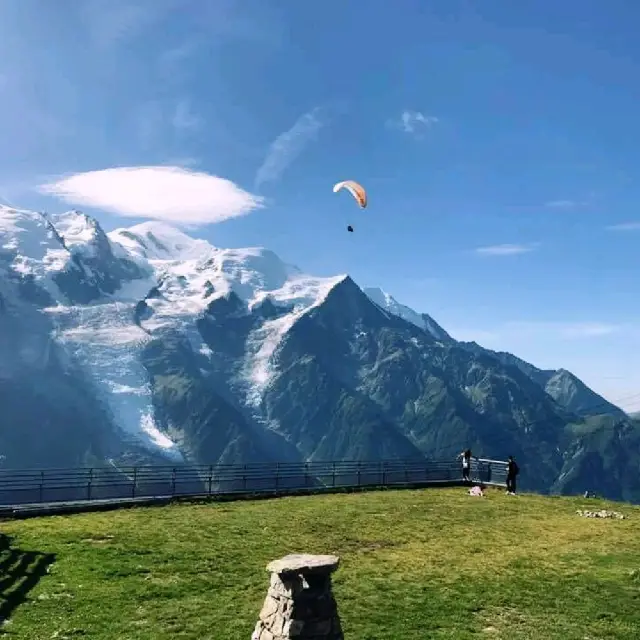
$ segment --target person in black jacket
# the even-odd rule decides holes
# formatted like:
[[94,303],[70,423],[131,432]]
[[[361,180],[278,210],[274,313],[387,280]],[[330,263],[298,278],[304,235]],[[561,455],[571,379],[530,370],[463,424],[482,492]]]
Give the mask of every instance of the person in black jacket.
[[465,449],[457,458],[462,460],[462,471],[463,481],[467,482],[471,482],[470,476],[471,468],[471,459],[472,453],[470,449]]
[[513,457],[514,456],[509,456],[507,466],[507,475],[506,479],[507,489],[507,493],[515,495],[516,491],[516,478],[519,473],[519,468]]

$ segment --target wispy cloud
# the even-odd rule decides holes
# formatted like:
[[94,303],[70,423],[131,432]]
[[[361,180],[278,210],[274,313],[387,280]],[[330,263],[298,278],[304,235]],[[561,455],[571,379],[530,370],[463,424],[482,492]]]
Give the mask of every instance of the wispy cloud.
[[544,203],[544,207],[551,209],[562,210],[573,210],[593,206],[598,199],[598,191],[591,190],[579,198],[561,198],[549,200]]
[[139,140],[144,145],[148,145],[160,140],[165,139],[174,132],[182,135],[196,131],[203,125],[204,121],[193,109],[191,101],[188,97],[184,97],[175,102],[148,101],[139,105],[132,115],[132,125]]
[[165,122],[165,118],[162,105],[157,101],[148,101],[137,106],[132,113],[132,125],[135,130],[134,135],[138,136],[139,141],[144,145],[152,143],[163,129]]
[[440,121],[437,117],[427,115],[418,111],[405,110],[399,117],[388,121],[389,126],[399,129],[404,132],[416,136],[420,135]]
[[569,199],[559,199],[557,200],[553,200],[546,202],[544,206],[548,208],[561,209],[574,209],[586,203],[578,201]]
[[138,35],[142,31],[165,17],[170,12],[179,6],[179,0],[155,0],[149,3],[142,0],[84,0],[80,6],[82,22],[92,41],[98,48],[105,49],[119,44]]
[[608,230],[619,231],[640,231],[640,221],[633,221],[629,222],[612,225],[607,227]]
[[255,188],[259,188],[262,184],[278,180],[287,167],[298,157],[309,143],[316,139],[318,132],[326,123],[322,117],[322,109],[318,107],[298,118],[298,119],[290,129],[281,134],[271,143],[268,152],[255,177]]
[[[203,35],[193,35],[179,45],[164,50],[159,54],[155,65],[155,70],[159,81],[168,89],[183,87],[197,76],[197,66],[189,63],[193,58],[203,53],[207,44],[211,45],[211,38]],[[215,71],[210,69],[209,75],[215,75]]]
[[622,333],[627,333],[627,328],[621,325],[594,321],[576,322],[514,321],[504,323],[490,329],[470,328],[463,328],[451,329],[450,334],[460,341],[474,341],[486,345],[504,345],[514,341],[540,339],[547,341],[560,340],[576,340],[595,339]]
[[287,36],[287,22],[282,10],[277,8],[276,3],[270,3],[263,0],[217,0],[213,2],[197,2],[199,14],[198,21],[214,39],[225,39],[242,40],[268,46],[278,46]]
[[622,328],[620,325],[598,322],[509,322],[504,324],[500,331],[521,336],[542,334],[571,339],[594,338],[609,335],[620,332]]
[[168,73],[173,71],[185,62],[197,52],[202,42],[196,39],[190,39],[175,47],[170,48],[162,52],[159,57],[158,63],[162,71]]
[[477,254],[487,256],[508,256],[521,254],[530,252],[537,248],[538,244],[536,243],[529,244],[503,244],[480,247],[474,250]]
[[229,219],[245,215],[264,206],[263,199],[242,189],[231,181],[215,176],[174,166],[143,166],[114,168],[75,174],[39,187],[41,193],[52,195],[72,204],[100,209],[122,217],[138,217],[162,220],[181,225],[193,226],[217,223]]
[[203,123],[203,119],[193,111],[190,100],[186,98],[182,98],[177,104],[171,121],[174,128],[179,131],[192,130],[198,129]]

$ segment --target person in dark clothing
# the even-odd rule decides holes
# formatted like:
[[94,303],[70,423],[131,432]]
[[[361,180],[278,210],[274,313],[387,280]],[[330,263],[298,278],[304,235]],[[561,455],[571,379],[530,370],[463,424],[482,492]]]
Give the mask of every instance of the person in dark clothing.
[[470,482],[471,458],[471,449],[466,449],[457,457],[462,459],[462,471],[463,481]]
[[509,456],[507,466],[507,475],[506,479],[507,489],[507,493],[515,495],[516,491],[516,478],[519,472],[519,468],[513,457],[514,456]]

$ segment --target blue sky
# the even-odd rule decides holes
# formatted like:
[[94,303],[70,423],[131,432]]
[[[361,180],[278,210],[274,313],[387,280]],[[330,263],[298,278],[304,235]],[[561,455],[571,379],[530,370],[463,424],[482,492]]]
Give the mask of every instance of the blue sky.
[[[55,212],[78,206],[95,215],[107,229],[138,223],[142,214],[186,224],[218,246],[265,245],[305,270],[320,275],[349,272],[362,286],[381,286],[405,304],[429,313],[455,336],[513,352],[541,367],[567,367],[608,398],[640,409],[640,370],[631,354],[640,352],[639,240],[640,236],[640,127],[636,124],[640,91],[640,6],[623,0],[565,0],[561,2],[378,0],[312,3],[289,0],[56,0],[4,0],[0,7],[0,199],[5,203]],[[369,191],[370,208],[360,212],[346,193],[332,194],[332,184],[347,177],[361,181]],[[180,166],[182,171],[121,172],[109,168]]]

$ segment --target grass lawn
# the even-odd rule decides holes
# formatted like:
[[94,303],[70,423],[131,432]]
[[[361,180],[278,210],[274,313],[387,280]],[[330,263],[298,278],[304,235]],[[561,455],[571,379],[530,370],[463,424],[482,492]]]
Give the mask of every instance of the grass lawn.
[[[607,638],[640,639],[640,508],[608,504],[629,518],[621,521],[579,518],[575,509],[608,506],[599,501],[520,495],[512,498],[495,489],[485,498],[473,498],[459,488],[375,492],[228,503],[190,504],[3,522],[0,530],[9,537],[0,553],[0,613],[10,616],[2,628],[9,638],[26,640],[91,638],[96,640],[249,639],[268,587],[267,562],[292,552],[339,554],[342,564],[334,576],[335,593],[347,640],[474,638],[593,640]],[[32,572],[34,584],[20,603],[21,576]],[[48,572],[37,569],[53,559]]]

